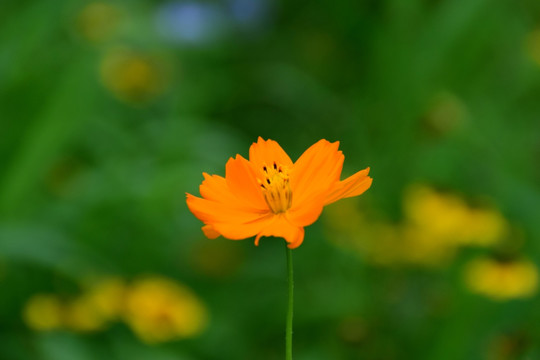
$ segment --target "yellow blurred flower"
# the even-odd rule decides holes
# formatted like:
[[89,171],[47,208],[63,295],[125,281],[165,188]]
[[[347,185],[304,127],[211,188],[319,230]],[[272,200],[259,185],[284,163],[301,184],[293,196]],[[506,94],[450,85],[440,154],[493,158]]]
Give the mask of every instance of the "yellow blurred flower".
[[466,285],[471,291],[499,301],[530,297],[536,293],[538,286],[538,270],[535,264],[526,260],[500,261],[488,258],[479,258],[472,261],[466,266],[464,275]]
[[24,306],[23,313],[23,319],[29,328],[40,331],[45,331],[58,329],[62,327],[62,319],[63,305],[60,299],[56,295],[48,294],[38,294],[31,297]]
[[508,226],[504,218],[497,211],[490,209],[471,208],[464,200],[454,195],[441,193],[427,187],[416,185],[407,190],[404,205],[405,215],[410,224],[417,227],[422,232],[433,239],[432,241],[449,242],[458,245],[470,245],[487,246],[495,244],[502,239],[507,232]]
[[408,189],[405,195],[404,204],[405,215],[409,221],[417,226],[430,235],[438,237],[445,237],[449,234],[455,234],[464,222],[467,216],[466,207],[463,201],[457,197],[452,195],[443,195],[427,187],[421,186],[415,186]]
[[525,49],[527,53],[534,62],[539,66],[540,66],[540,29],[537,29],[531,32],[530,32],[526,38],[525,45]]
[[491,209],[469,209],[468,214],[456,239],[461,244],[466,245],[489,246],[499,243],[509,231],[509,226],[507,222],[499,212]]
[[75,331],[86,332],[91,332],[104,329],[107,323],[107,319],[96,309],[95,305],[89,297],[83,295],[67,303],[64,313],[65,324],[67,328]]
[[406,227],[401,224],[394,224],[386,222],[368,220],[358,209],[355,202],[345,200],[340,207],[329,206],[325,214],[325,219],[330,228],[327,237],[337,245],[354,251],[361,255],[366,261],[379,265],[388,266],[412,262],[418,262],[422,264],[426,261],[430,262],[435,258],[430,254],[425,254],[431,250],[438,252],[439,245],[433,246],[431,242],[425,241],[425,237],[420,233],[417,237],[411,227]]
[[435,267],[445,266],[453,259],[456,249],[454,245],[448,242],[443,241],[426,232],[421,228],[414,226],[407,225],[402,227],[401,232],[400,246],[398,255],[402,258],[402,262],[407,263]]
[[436,242],[429,236],[414,227],[406,226],[400,224],[396,225],[386,224],[373,225],[373,229],[371,236],[367,236],[362,240],[358,239],[357,244],[364,243],[362,246],[357,246],[357,250],[364,255],[367,260],[375,264],[386,266],[408,264],[412,264],[437,267],[446,265],[452,258],[455,253],[455,248],[447,243]]
[[82,36],[88,40],[94,42],[99,42],[105,40],[114,34],[119,25],[121,17],[121,10],[109,2],[93,2],[86,5],[81,11],[77,17],[77,27]]
[[85,332],[103,330],[109,322],[120,317],[124,304],[125,284],[120,278],[108,278],[91,284],[88,288],[82,295],[68,303],[65,310],[65,318],[66,326],[72,330]]
[[148,343],[155,343],[195,336],[203,331],[207,323],[207,312],[205,307],[190,289],[182,285],[167,279],[158,277],[152,277],[136,281],[126,294],[126,308],[125,319],[128,324],[141,340]]
[[120,48],[109,51],[102,60],[100,68],[101,79],[106,88],[112,92],[118,98],[125,101],[138,103],[148,101],[161,94],[165,87],[165,81],[164,66],[158,64],[159,60],[151,56],[138,53],[128,49]]
[[123,311],[126,289],[126,285],[122,279],[113,277],[113,278],[104,279],[94,284],[88,289],[86,297],[88,298],[94,308],[105,318],[109,320],[113,320],[119,317]]
[[109,278],[92,284],[89,288],[77,297],[70,299],[62,299],[56,295],[48,294],[39,294],[30,298],[24,308],[23,317],[27,325],[31,328],[37,330],[67,329],[75,331],[87,332],[103,330],[110,321],[119,318],[124,308],[124,298],[125,286],[123,280],[116,278]]
[[347,202],[338,207],[329,206],[324,217],[330,229],[328,237],[338,245],[354,250],[370,262],[386,266],[408,264],[435,267],[447,265],[461,246],[492,246],[498,244],[507,234],[509,225],[499,212],[489,208],[473,208],[458,196],[438,192],[426,186],[415,185],[407,190],[404,197],[404,220],[396,224],[383,221],[368,220],[358,209],[355,203]]

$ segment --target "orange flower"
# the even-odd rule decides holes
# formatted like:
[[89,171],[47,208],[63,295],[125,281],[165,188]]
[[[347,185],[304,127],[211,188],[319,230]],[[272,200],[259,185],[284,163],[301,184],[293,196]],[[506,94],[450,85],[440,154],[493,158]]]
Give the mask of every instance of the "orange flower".
[[369,168],[362,170],[342,181],[340,179],[344,159],[344,155],[338,150],[339,142],[331,143],[324,139],[319,141],[304,152],[294,164],[277,142],[259,137],[257,143],[252,144],[249,153],[249,161],[240,155],[229,159],[226,165],[226,177],[202,173],[205,179],[200,186],[201,198],[187,194],[187,204],[192,213],[205,224],[202,229],[207,238],[215,238],[221,235],[227,239],[238,240],[256,236],[254,245],[258,245],[261,236],[272,236],[285,238],[289,248],[296,248],[302,243],[304,236],[304,227],[314,223],[320,215],[324,206],[344,198],[360,195],[370,187],[373,179],[368,176]]

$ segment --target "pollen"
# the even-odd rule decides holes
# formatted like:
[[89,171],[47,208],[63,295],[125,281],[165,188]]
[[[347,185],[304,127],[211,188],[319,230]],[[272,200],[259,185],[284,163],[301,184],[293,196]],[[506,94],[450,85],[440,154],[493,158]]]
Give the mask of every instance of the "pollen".
[[264,178],[258,180],[266,202],[274,214],[279,214],[285,212],[291,207],[292,201],[292,192],[290,187],[288,169],[274,161],[270,166],[265,165],[262,167],[262,171]]

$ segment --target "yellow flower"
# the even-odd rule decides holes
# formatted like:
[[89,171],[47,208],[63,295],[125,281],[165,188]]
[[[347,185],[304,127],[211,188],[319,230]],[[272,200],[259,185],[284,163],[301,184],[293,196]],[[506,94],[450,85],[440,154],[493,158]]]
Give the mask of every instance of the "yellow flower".
[[433,267],[438,267],[448,265],[449,261],[453,258],[456,248],[453,244],[435,237],[425,231],[421,228],[407,224],[401,228],[401,233],[398,256],[400,256],[405,263],[415,264]]
[[112,321],[121,315],[124,304],[124,299],[126,290],[126,286],[123,280],[113,277],[98,282],[92,285],[85,296],[91,301],[93,307],[105,318]]
[[111,36],[118,27],[120,20],[120,10],[113,5],[105,2],[92,2],[85,6],[80,13],[77,19],[77,27],[80,33],[87,39],[93,42],[99,42],[104,40]]
[[472,261],[465,267],[465,280],[466,284],[471,291],[488,297],[500,301],[518,298],[530,297],[536,293],[538,286],[538,270],[534,263],[526,260],[500,261],[488,258],[480,258]]
[[504,239],[508,232],[509,225],[499,212],[489,208],[473,208],[460,198],[454,195],[441,193],[425,186],[416,185],[406,191],[404,199],[404,218],[402,222],[394,224],[383,221],[375,221],[368,219],[362,214],[350,202],[339,207],[331,207],[326,217],[331,227],[328,237],[335,241],[356,251],[368,261],[384,266],[411,264],[434,267],[447,265],[461,246],[492,246]]
[[454,195],[441,193],[424,186],[413,186],[406,192],[404,207],[407,220],[411,226],[417,227],[419,231],[432,238],[433,242],[447,242],[457,245],[476,245],[487,246],[495,244],[502,239],[507,232],[508,225],[503,217],[497,212],[491,209],[483,208],[472,208],[466,204],[464,200]]
[[409,189],[406,194],[404,205],[406,218],[412,223],[420,228],[425,232],[435,237],[444,237],[451,236],[459,231],[460,227],[466,220],[468,214],[466,210],[466,206],[462,199],[455,196],[439,193],[427,187],[420,186],[416,186]]
[[491,209],[469,209],[467,217],[456,237],[457,241],[463,245],[489,246],[500,242],[503,237],[507,235],[509,226],[507,222],[499,212]]
[[106,327],[107,320],[99,310],[97,310],[92,300],[88,297],[83,295],[67,303],[64,314],[66,328],[76,331],[85,332],[91,332],[101,330]]
[[58,329],[62,327],[62,316],[63,306],[60,300],[57,296],[50,294],[38,294],[31,297],[27,302],[23,310],[23,318],[28,327],[34,330],[45,331]]
[[531,32],[526,38],[525,44],[526,50],[526,51],[532,60],[539,66],[540,66],[540,28]]
[[157,277],[153,277],[136,281],[126,295],[126,308],[125,319],[128,324],[141,340],[148,343],[154,343],[196,336],[203,331],[207,323],[207,312],[204,306],[191,290],[186,287],[166,279]]
[[111,321],[119,317],[124,306],[124,300],[125,286],[122,280],[115,278],[109,278],[92,284],[82,295],[69,302],[65,310],[65,318],[66,326],[72,330],[85,332],[101,330]]
[[192,213],[205,224],[203,231],[208,238],[215,238],[221,235],[227,239],[238,240],[256,236],[255,241],[256,246],[262,236],[282,237],[287,241],[289,248],[297,248],[304,240],[304,228],[317,220],[325,206],[343,198],[360,195],[371,186],[372,180],[368,175],[369,167],[340,182],[344,156],[338,149],[339,142],[331,143],[323,139],[306,150],[294,164],[278,143],[272,140],[264,140],[260,138],[250,148],[248,160],[239,155],[227,161],[225,177],[203,173],[205,179],[200,187],[202,199],[187,193],[187,204]]
[[145,102],[151,100],[163,91],[165,84],[164,74],[162,72],[163,67],[158,67],[157,60],[147,55],[143,55],[127,49],[120,48],[112,50],[107,54],[102,61],[100,70],[102,82],[114,95],[123,100],[131,102]]

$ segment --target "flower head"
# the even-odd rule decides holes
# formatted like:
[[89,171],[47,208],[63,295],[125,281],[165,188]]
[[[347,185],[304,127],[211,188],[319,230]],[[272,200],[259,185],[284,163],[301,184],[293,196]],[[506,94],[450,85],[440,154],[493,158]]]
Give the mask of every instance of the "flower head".
[[64,326],[71,330],[82,332],[94,332],[106,329],[108,319],[98,310],[90,297],[82,295],[66,303],[64,310]]
[[154,55],[141,53],[137,51],[125,48],[113,48],[107,52],[102,60],[100,67],[100,73],[102,82],[107,89],[111,91],[113,95],[122,100],[133,103],[145,103],[151,101],[163,92],[167,86],[166,75],[167,69],[166,65],[161,59]]
[[97,43],[109,39],[118,29],[122,19],[122,11],[111,3],[102,1],[88,3],[81,11],[77,18],[77,27],[81,35],[85,37],[88,40]]
[[62,312],[63,304],[58,296],[51,294],[38,294],[31,297],[25,305],[23,313],[23,317],[27,325],[31,328],[35,330],[45,331],[59,329],[62,325]]
[[150,277],[137,281],[127,293],[126,300],[125,319],[127,323],[142,341],[150,344],[197,336],[205,329],[208,319],[206,307],[190,289],[183,285],[161,277]]
[[517,259],[506,261],[502,261],[489,258],[479,258],[473,260],[467,264],[465,271],[465,278],[466,284],[471,291],[499,301],[531,297],[537,292],[539,279],[538,269],[534,263],[525,259]]
[[260,139],[250,147],[249,160],[237,154],[236,158],[230,158],[226,165],[226,177],[202,173],[205,179],[200,187],[201,198],[187,194],[187,204],[192,213],[205,224],[203,231],[208,238],[215,238],[221,236],[234,240],[238,240],[256,236],[255,242],[257,246],[261,236],[269,236],[282,237],[287,241],[289,248],[296,248],[302,243],[304,236],[304,228],[317,220],[325,206],[340,199],[360,195],[371,186],[372,178],[368,176],[369,168],[360,171],[344,180],[340,180],[344,156],[338,149],[339,142],[331,143],[324,139],[309,147],[294,164],[278,143],[272,140]]

